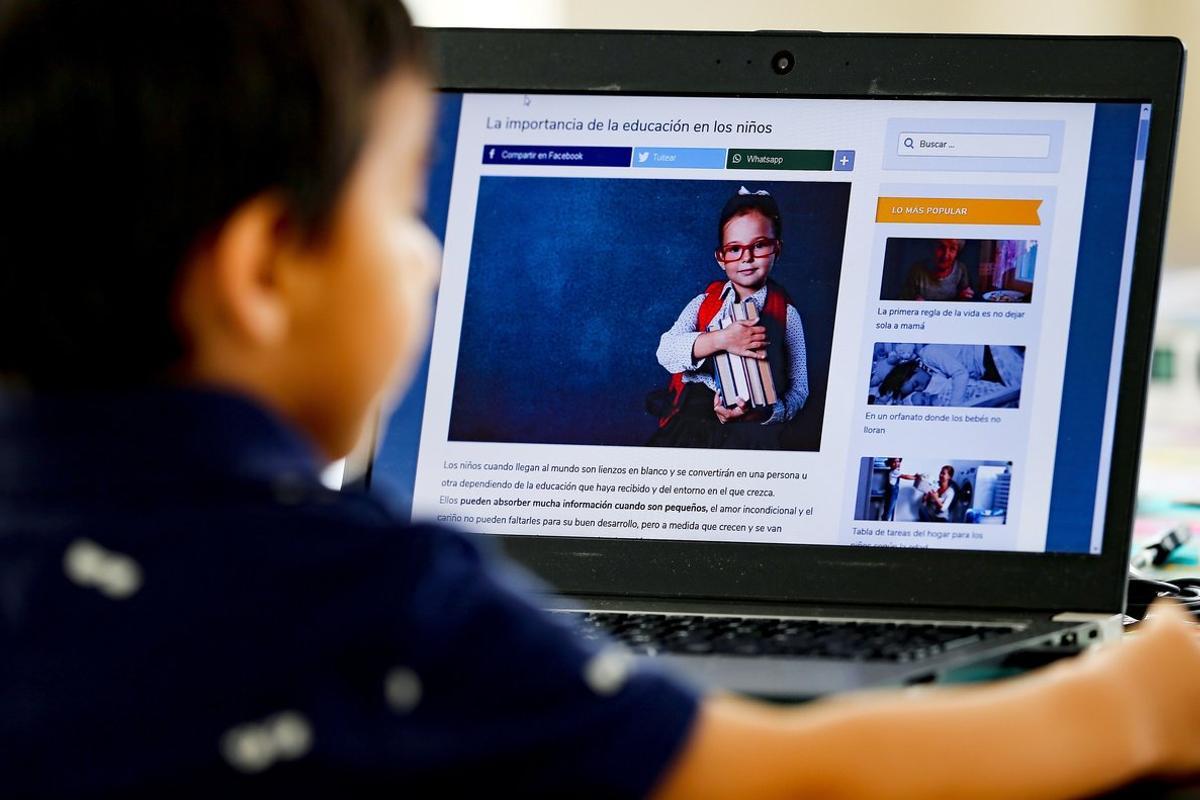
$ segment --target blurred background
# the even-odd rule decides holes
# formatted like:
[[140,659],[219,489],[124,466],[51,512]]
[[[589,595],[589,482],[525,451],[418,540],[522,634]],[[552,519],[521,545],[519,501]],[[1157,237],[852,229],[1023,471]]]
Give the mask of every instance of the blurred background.
[[[610,0],[600,3],[569,0],[407,0],[418,23],[431,26],[721,30],[792,29],[840,31],[1114,35],[1171,35],[1189,43],[1200,41],[1200,0],[1008,0],[1004,3],[871,0],[740,0],[734,3],[699,3],[691,0]],[[1200,308],[1200,225],[1193,221],[1200,218],[1200,126],[1191,123],[1200,117],[1200,79],[1186,84],[1165,260],[1166,271],[1159,312],[1141,482],[1143,509],[1156,526],[1161,513],[1185,513],[1193,506],[1200,509]],[[1137,69],[1135,64],[1114,64],[1112,69]]]

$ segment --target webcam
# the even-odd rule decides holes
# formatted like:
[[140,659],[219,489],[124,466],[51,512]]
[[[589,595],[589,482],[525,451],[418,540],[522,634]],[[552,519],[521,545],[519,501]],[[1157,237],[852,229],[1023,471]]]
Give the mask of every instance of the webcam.
[[785,75],[792,71],[795,64],[795,58],[792,52],[787,50],[781,50],[774,55],[771,60],[771,66],[773,71],[779,75]]

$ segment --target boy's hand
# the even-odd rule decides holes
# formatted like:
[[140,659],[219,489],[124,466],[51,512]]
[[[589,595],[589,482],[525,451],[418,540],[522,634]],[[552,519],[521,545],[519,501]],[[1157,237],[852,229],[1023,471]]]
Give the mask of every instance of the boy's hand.
[[1200,671],[1200,629],[1194,618],[1173,601],[1159,600],[1152,606],[1147,619],[1129,641],[1097,653],[1097,657],[1109,657],[1110,663],[1103,666],[1111,669],[1118,690],[1128,693],[1140,713],[1143,730],[1150,734],[1147,741],[1153,761],[1148,766],[1151,771],[1173,775],[1198,775],[1200,771]]
[[724,351],[740,356],[761,359],[766,357],[763,348],[767,347],[766,328],[746,320],[739,320],[731,326],[719,331]]
[[[1044,800],[1089,796],[1141,776],[1200,773],[1200,633],[1177,606],[1159,603],[1145,629],[1127,639],[1020,677],[983,686],[942,687],[905,693],[877,691],[826,700],[791,710],[762,706],[720,695],[707,699],[690,742],[655,798],[659,800],[799,797],[966,797],[1005,800],[1016,797]],[[864,747],[869,749],[872,769],[862,770]]]
[[714,411],[722,425],[732,420],[742,417],[746,414],[746,401],[739,397],[737,400],[737,405],[733,408],[726,408],[723,404],[719,393],[714,393]]

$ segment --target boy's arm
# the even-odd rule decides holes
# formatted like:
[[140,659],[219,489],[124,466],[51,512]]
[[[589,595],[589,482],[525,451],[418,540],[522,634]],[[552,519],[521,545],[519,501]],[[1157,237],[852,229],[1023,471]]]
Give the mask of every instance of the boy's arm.
[[1148,630],[1131,642],[1112,646],[1021,678],[984,686],[863,693],[788,710],[722,696],[706,700],[685,748],[660,785],[655,800],[719,800],[723,798],[866,797],[913,798],[1067,798],[1090,794],[1148,773],[1183,774],[1200,770],[1200,738],[1193,721],[1200,716],[1200,645],[1180,609],[1160,604]]

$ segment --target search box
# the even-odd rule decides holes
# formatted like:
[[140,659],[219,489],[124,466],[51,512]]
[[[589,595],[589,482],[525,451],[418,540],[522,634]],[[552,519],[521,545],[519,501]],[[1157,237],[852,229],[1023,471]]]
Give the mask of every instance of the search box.
[[899,132],[896,152],[898,156],[981,158],[1048,158],[1051,148],[1051,136],[1044,134],[1016,134],[913,132]]

